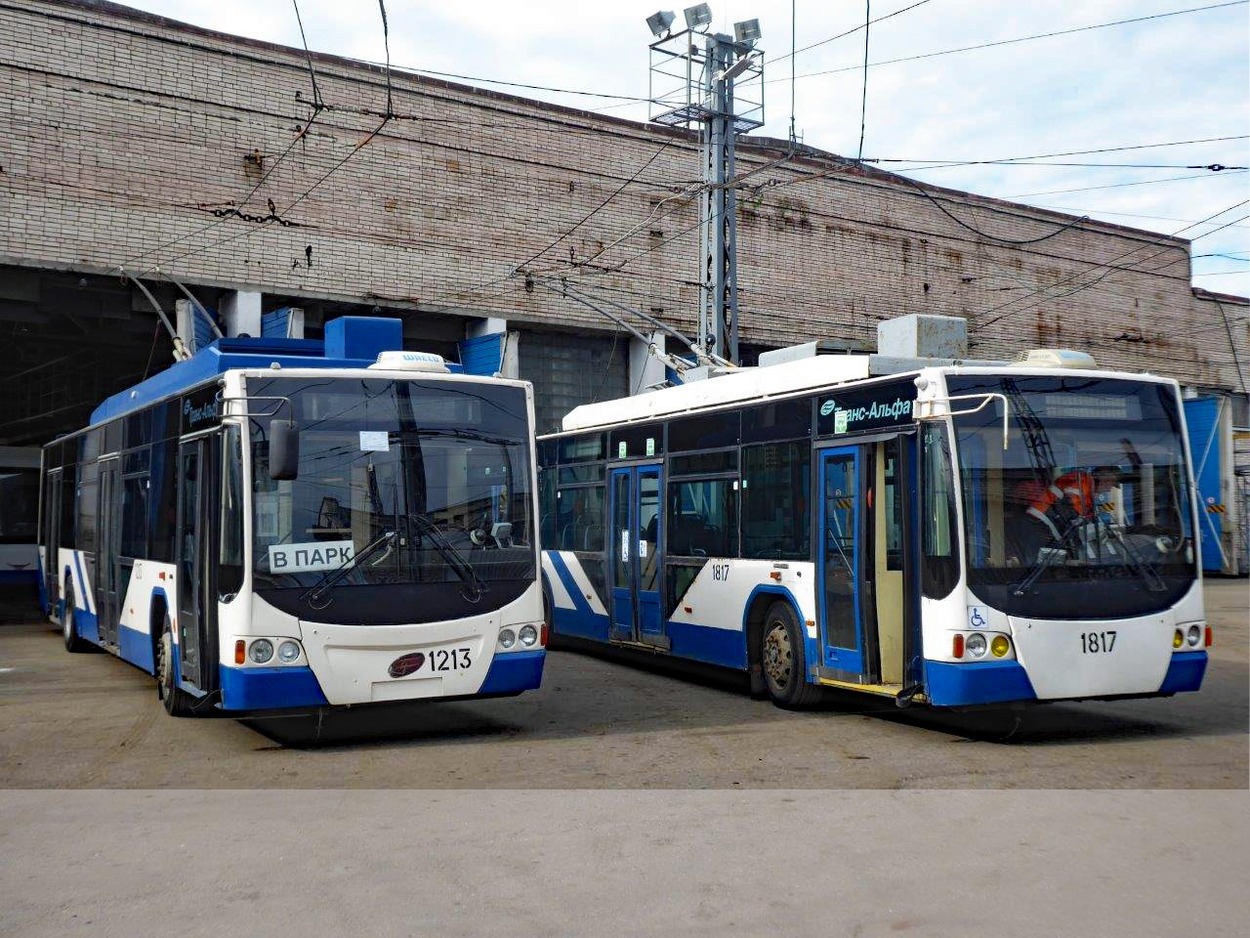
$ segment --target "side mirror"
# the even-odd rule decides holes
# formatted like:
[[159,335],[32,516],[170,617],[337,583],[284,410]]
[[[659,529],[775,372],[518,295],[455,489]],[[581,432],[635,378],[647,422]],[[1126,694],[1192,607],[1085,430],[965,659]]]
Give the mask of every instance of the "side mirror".
[[293,480],[297,478],[299,457],[299,432],[295,422],[282,419],[275,419],[270,422],[269,447],[269,475],[271,479],[279,481]]

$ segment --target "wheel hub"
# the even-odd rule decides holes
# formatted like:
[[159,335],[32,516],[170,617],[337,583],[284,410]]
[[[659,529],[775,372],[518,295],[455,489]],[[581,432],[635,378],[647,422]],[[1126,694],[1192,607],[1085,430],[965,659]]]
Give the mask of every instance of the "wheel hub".
[[766,636],[763,648],[763,668],[766,675],[777,687],[784,687],[789,683],[793,661],[793,652],[787,631],[781,624],[775,624]]

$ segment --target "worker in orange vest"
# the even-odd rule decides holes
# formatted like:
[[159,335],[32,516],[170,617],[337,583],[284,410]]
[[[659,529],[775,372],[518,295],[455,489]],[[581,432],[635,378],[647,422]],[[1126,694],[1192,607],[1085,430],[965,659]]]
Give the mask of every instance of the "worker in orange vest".
[[1074,470],[1060,476],[1033,500],[1025,514],[1046,525],[1056,540],[1061,540],[1060,522],[1077,518],[1094,520],[1098,497],[1113,489],[1119,483],[1119,472],[1115,466],[1100,466],[1091,471]]

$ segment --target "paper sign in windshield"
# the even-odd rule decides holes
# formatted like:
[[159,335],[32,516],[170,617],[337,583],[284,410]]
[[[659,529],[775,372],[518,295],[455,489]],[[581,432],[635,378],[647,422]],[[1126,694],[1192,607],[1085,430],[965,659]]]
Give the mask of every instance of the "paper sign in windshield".
[[271,573],[295,573],[328,571],[336,569],[353,557],[354,546],[351,540],[287,544],[275,544],[269,546],[269,562]]

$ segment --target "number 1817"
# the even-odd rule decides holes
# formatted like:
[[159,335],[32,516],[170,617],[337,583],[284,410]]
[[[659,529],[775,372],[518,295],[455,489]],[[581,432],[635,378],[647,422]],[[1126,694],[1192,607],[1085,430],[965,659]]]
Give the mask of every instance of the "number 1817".
[[1082,654],[1089,654],[1110,653],[1113,649],[1117,633],[1114,629],[1108,631],[1081,633]]

